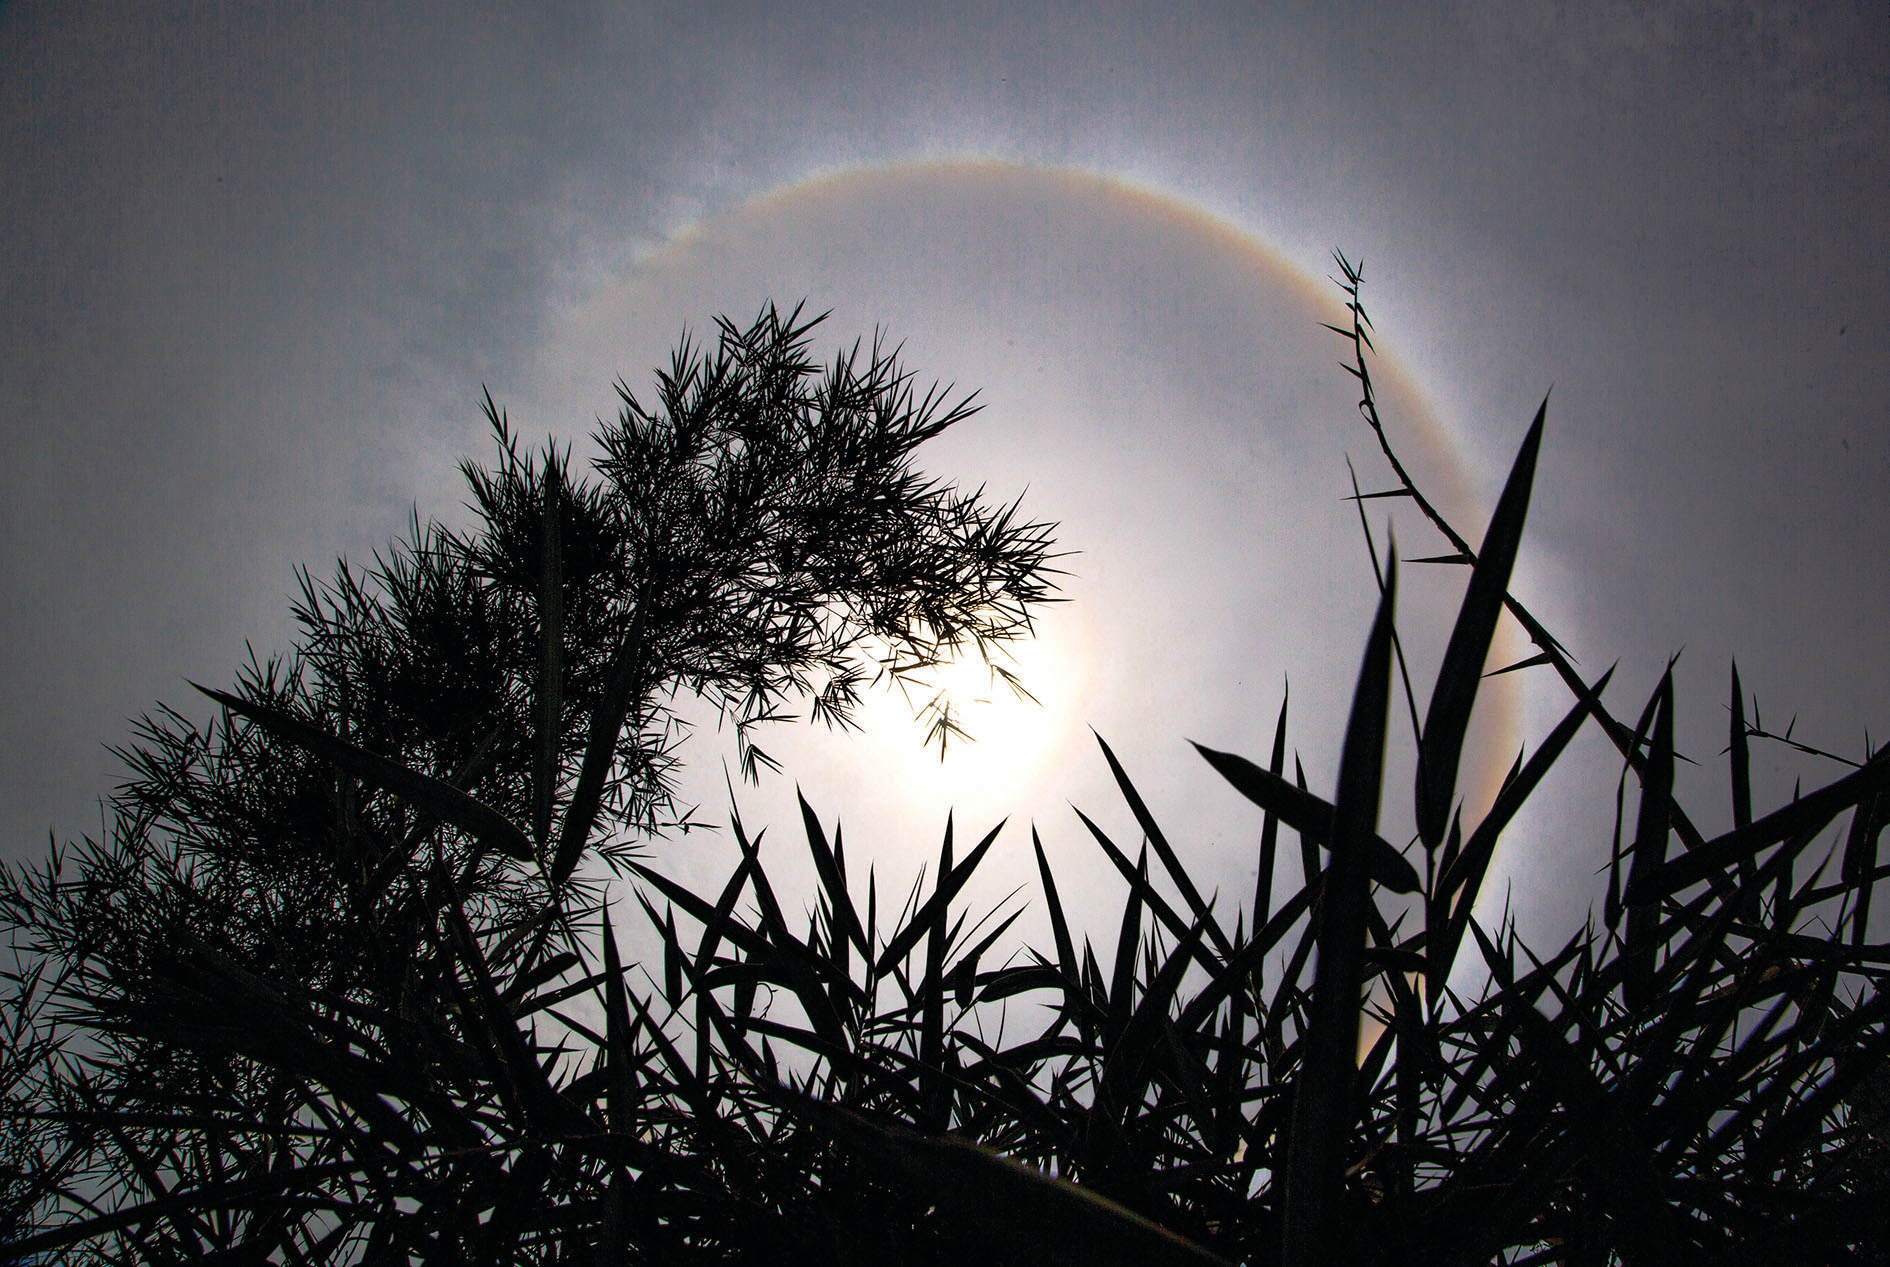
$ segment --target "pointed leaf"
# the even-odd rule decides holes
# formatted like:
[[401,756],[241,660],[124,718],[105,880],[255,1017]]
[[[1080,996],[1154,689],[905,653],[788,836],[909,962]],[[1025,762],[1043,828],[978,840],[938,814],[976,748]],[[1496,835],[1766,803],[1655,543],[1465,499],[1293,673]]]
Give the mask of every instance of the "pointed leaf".
[[910,922],[893,937],[877,960],[876,971],[882,977],[905,957],[929,931],[935,918],[941,918],[944,910],[963,888],[1002,830],[1004,823],[999,822],[964,859],[953,867],[949,875],[940,875],[931,898],[913,915]]
[[1795,798],[1792,802],[1742,828],[1737,828],[1669,861],[1662,869],[1646,878],[1645,897],[1650,900],[1672,894],[1734,866],[1773,845],[1803,833],[1815,834],[1840,814],[1890,787],[1890,747],[1885,747],[1856,770],[1826,786]]
[[[1333,807],[1322,799],[1235,754],[1222,752],[1194,743],[1196,750],[1231,784],[1249,800],[1275,814],[1304,838],[1328,847],[1332,832]],[[1373,832],[1364,844],[1370,878],[1394,893],[1418,892],[1423,882],[1414,866],[1394,847]]]
[[1501,834],[1563,753],[1583,723],[1599,708],[1600,697],[1615,671],[1611,666],[1554,728],[1513,779],[1508,780],[1485,818],[1479,823],[1461,853],[1444,864],[1435,889],[1446,917],[1434,943],[1426,950],[1429,966],[1427,986],[1431,999],[1440,998]]
[[1052,873],[1036,829],[1033,824],[1032,840],[1051,924],[1058,964],[1069,988],[1073,990],[1080,988],[1080,972],[1067,922]]
[[1729,743],[1732,804],[1735,828],[1746,828],[1751,822],[1750,756],[1747,724],[1745,719],[1742,688],[1736,660],[1731,667],[1731,698]]
[[1528,431],[1493,513],[1434,687],[1420,742],[1415,805],[1419,833],[1428,848],[1440,846],[1448,824],[1464,739],[1499,616],[1505,605],[1509,578],[1520,546],[1546,411],[1546,396]]
[[865,956],[871,953],[865,939],[865,933],[839,867],[835,852],[829,848],[826,836],[817,816],[797,787],[797,798],[802,813],[805,832],[818,874],[841,932]]
[[1670,830],[1670,809],[1674,769],[1672,699],[1672,674],[1670,668],[1660,682],[1638,813],[1636,834],[1632,849],[1626,894],[1628,906],[1625,951],[1625,998],[1629,1009],[1638,1012],[1654,1004],[1653,983],[1660,911],[1658,903],[1643,896],[1652,889],[1644,877],[1658,873],[1665,862]]
[[471,835],[481,845],[521,861],[532,861],[535,855],[528,837],[502,814],[442,780],[420,774],[392,760],[370,752],[275,708],[192,683],[192,687],[273,735],[424,808]]
[[1286,1267],[1308,1267],[1329,1261],[1344,1164],[1355,1121],[1351,1095],[1355,1076],[1369,888],[1366,845],[1373,839],[1379,807],[1389,702],[1397,557],[1388,561],[1386,584],[1366,650],[1343,743],[1338,790],[1333,811],[1331,855],[1318,915],[1318,959],[1305,1053],[1296,1083],[1287,1153],[1283,1207],[1282,1260]]
[[1098,733],[1096,738],[1120,790],[1143,832],[1197,922],[1205,927],[1209,936],[1223,956],[1232,954],[1232,946],[1162,831],[1110,747]]
[[[1271,917],[1272,889],[1277,860],[1277,844],[1280,819],[1277,813],[1268,809],[1263,816],[1259,858],[1257,866],[1253,919],[1256,930]],[[1267,771],[1277,779],[1281,778],[1284,760],[1288,709],[1290,690],[1283,691],[1282,702],[1277,719]]]

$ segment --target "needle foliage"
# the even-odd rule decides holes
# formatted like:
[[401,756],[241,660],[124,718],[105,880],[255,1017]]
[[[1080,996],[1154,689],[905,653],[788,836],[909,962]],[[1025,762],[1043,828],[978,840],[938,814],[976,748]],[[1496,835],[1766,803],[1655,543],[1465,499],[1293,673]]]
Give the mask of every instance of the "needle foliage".
[[[1204,896],[1113,750],[1100,746],[1140,835],[1120,842],[1079,810],[1078,827],[1124,884],[1113,945],[1095,946],[1030,830],[1050,944],[1015,947],[1016,903],[970,912],[963,894],[1002,832],[962,841],[949,821],[930,872],[900,895],[805,801],[797,833],[818,878],[813,893],[778,890],[758,832],[732,821],[741,859],[722,884],[698,891],[614,843],[666,819],[667,691],[705,692],[750,726],[796,696],[845,714],[861,633],[892,643],[895,663],[1018,632],[1047,590],[1048,531],[902,473],[888,502],[859,500],[854,470],[883,470],[954,414],[908,397],[892,368],[828,375],[878,389],[804,393],[808,372],[744,371],[805,331],[769,316],[706,359],[681,353],[652,415],[627,398],[594,488],[574,485],[554,452],[527,462],[504,436],[499,467],[471,475],[484,528],[468,538],[429,528],[365,582],[308,589],[300,658],[243,676],[207,729],[170,713],[145,727],[108,837],[8,881],[6,910],[20,954],[12,982],[4,1236],[20,1260],[679,1263],[812,1262],[1631,1264],[1882,1262],[1890,1236],[1890,950],[1873,940],[1869,915],[1890,799],[1890,759],[1868,753],[1838,778],[1771,808],[1751,804],[1750,745],[1770,741],[1733,675],[1728,750],[1733,827],[1705,836],[1675,789],[1673,678],[1621,718],[1509,589],[1546,422],[1538,409],[1480,544],[1461,536],[1409,478],[1377,413],[1359,271],[1339,256],[1360,405],[1393,478],[1470,579],[1422,709],[1396,639],[1397,559],[1388,556],[1329,801],[1289,761],[1285,705],[1265,760],[1199,749],[1254,814],[1257,891],[1231,911]],[[1595,917],[1565,944],[1539,951],[1479,904],[1502,835],[1579,733],[1595,730],[1620,753],[1620,809]],[[1569,695],[1566,713],[1515,765],[1487,811],[1466,811],[1456,780],[1497,623],[1518,621]],[[1414,744],[1413,823],[1379,821],[1387,749]],[[894,458],[816,424],[851,399]],[[575,861],[599,853],[620,867],[609,895],[576,882]],[[628,964],[616,939],[622,917],[644,921],[653,953]],[[713,421],[729,416],[787,418],[790,433]]]

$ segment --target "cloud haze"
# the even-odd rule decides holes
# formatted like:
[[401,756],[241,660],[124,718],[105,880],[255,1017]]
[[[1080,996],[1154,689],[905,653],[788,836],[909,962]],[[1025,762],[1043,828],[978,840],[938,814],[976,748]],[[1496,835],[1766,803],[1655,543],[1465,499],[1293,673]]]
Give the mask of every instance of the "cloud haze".
[[[283,647],[292,565],[365,554],[399,530],[410,502],[433,514],[458,504],[451,463],[479,446],[478,385],[523,383],[563,323],[680,232],[820,172],[950,155],[1072,167],[1132,181],[1222,215],[1316,273],[1334,245],[1366,258],[1373,316],[1467,451],[1476,492],[1487,499],[1535,402],[1554,383],[1548,444],[1519,585],[1592,669],[1622,656],[1622,698],[1649,691],[1667,654],[1682,646],[1682,745],[1704,762],[1716,754],[1730,656],[1777,722],[1796,709],[1799,737],[1850,752],[1890,713],[1889,579],[1875,544],[1889,533],[1890,263],[1890,18],[1880,6],[1646,5],[1366,6],[907,6],[561,10],[558,18],[473,6],[439,17],[360,6],[193,7],[168,13],[15,3],[0,19],[0,420],[9,459],[4,471],[4,850],[15,857],[90,826],[128,716],[183,695],[182,677],[224,681],[245,650]],[[920,372],[1019,393],[921,353],[959,354],[915,291],[900,312],[848,312],[907,334]],[[1162,327],[1161,286],[1086,312],[1112,338]],[[1072,538],[1105,568],[1172,566],[1180,538],[1110,552]],[[1181,384],[1214,381],[1183,347],[1173,363]],[[1192,703],[1148,723],[1177,744]],[[594,367],[638,382],[649,359]],[[1178,432],[1166,446],[1181,455],[1212,443]],[[1363,634],[1332,630],[1337,661]],[[1089,365],[1049,366],[1081,388]],[[1247,683],[1270,710],[1277,686]]]

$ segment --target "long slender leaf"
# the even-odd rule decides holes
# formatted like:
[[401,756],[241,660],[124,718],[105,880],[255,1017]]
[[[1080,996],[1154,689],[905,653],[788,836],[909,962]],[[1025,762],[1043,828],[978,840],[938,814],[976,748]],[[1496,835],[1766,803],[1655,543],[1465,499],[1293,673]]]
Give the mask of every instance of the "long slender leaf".
[[[1252,916],[1256,930],[1272,915],[1272,891],[1277,860],[1277,845],[1280,820],[1278,813],[1266,810],[1263,819]],[[1278,781],[1282,776],[1284,765],[1288,707],[1291,691],[1283,690],[1281,705],[1278,715],[1267,769]]]
[[818,817],[797,787],[796,792],[807,840],[819,876],[840,931],[862,954],[870,958],[871,950],[833,849],[829,845]]
[[1546,412],[1546,395],[1532,422],[1500,496],[1480,550],[1433,691],[1419,745],[1415,805],[1419,835],[1429,849],[1441,846],[1451,809],[1463,743],[1497,623],[1504,607],[1509,579],[1521,541]]
[[[1194,742],[1193,746],[1226,780],[1251,801],[1274,814],[1306,838],[1328,845],[1333,833],[1333,806],[1235,754],[1217,751]],[[1413,893],[1423,886],[1415,867],[1394,847],[1373,832],[1364,843],[1369,878],[1394,893]]]
[[911,918],[892,938],[881,953],[874,971],[882,977],[907,956],[930,931],[934,922],[957,896],[988,852],[1005,824],[1001,822],[987,833],[962,861],[955,864],[949,873],[938,876],[932,896],[914,912]]
[[540,659],[536,696],[537,726],[533,755],[533,837],[541,850],[548,847],[555,801],[562,733],[564,654],[562,514],[558,463],[548,454],[544,473],[540,517],[540,562],[538,596]]
[[1332,820],[1331,855],[1319,908],[1318,958],[1306,1055],[1295,1091],[1283,1203],[1282,1260],[1286,1267],[1309,1267],[1338,1260],[1333,1229],[1341,1175],[1353,1125],[1351,1093],[1354,1078],[1369,893],[1368,851],[1378,816],[1390,692],[1392,626],[1397,577],[1395,552],[1388,562],[1386,584],[1368,642],[1346,730]]
[[1735,828],[1746,828],[1752,821],[1749,738],[1744,706],[1744,696],[1736,661],[1731,666],[1729,743],[1732,808]]
[[1741,828],[1737,828],[1671,860],[1644,879],[1644,888],[1632,897],[1657,898],[1667,896],[1724,871],[1795,835],[1816,833],[1841,813],[1890,788],[1890,747],[1879,751],[1859,768],[1824,787],[1797,797],[1790,803]]
[[396,762],[368,751],[276,709],[221,691],[191,683],[195,689],[280,739],[292,743],[368,782],[374,783],[433,812],[468,833],[483,846],[524,862],[536,858],[528,837],[500,813],[444,781],[411,770]]
[[1615,669],[1611,667],[1558,723],[1512,781],[1508,781],[1462,851],[1444,869],[1435,886],[1435,900],[1442,917],[1434,923],[1435,933],[1427,951],[1427,994],[1433,1000],[1440,1000],[1500,836],[1559,758],[1595,708]]
[[1183,1264],[1202,1267],[1227,1260],[1089,1189],[1045,1175],[975,1143],[952,1136],[931,1137],[888,1123],[877,1123],[849,1110],[800,1098],[795,1109],[820,1124],[823,1130],[920,1196],[949,1205],[967,1234],[982,1240],[988,1251],[1007,1259],[1029,1252],[1097,1263],[1133,1265]]
[[1232,947],[1191,878],[1110,747],[1099,734],[1095,736],[1119,789],[1147,839],[1197,922],[1201,924],[1222,955],[1232,954]]

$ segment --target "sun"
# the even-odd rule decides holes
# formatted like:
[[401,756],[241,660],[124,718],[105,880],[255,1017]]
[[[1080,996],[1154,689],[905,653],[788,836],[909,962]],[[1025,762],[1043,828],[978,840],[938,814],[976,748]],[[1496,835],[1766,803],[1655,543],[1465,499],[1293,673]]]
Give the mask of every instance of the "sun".
[[[920,460],[929,477],[988,488],[1056,527],[1062,600],[1037,615],[1033,634],[990,652],[967,646],[931,671],[863,690],[853,729],[784,722],[754,735],[782,772],[745,785],[726,777],[728,735],[699,728],[678,789],[704,820],[779,824],[770,841],[794,838],[801,799],[877,857],[936,858],[948,813],[961,833],[1015,823],[1014,881],[1034,875],[1027,833],[1040,825],[1047,851],[1088,847],[1072,805],[1134,842],[1114,774],[1097,749],[1105,739],[1210,887],[1251,892],[1257,845],[1251,805],[1225,786],[1186,741],[1264,756],[1287,682],[1292,682],[1289,744],[1315,778],[1335,768],[1374,593],[1347,480],[1347,455],[1371,459],[1327,323],[1344,320],[1334,287],[1234,224],[1169,196],[1099,174],[966,159],[837,173],[765,194],[677,233],[562,322],[520,393],[514,416],[565,420],[615,412],[612,376],[666,363],[678,329],[702,336],[715,313],[752,314],[763,301],[806,299],[841,343],[878,332],[902,345],[901,361],[952,395],[974,392],[983,410],[927,443]],[[1458,443],[1390,354],[1374,371],[1384,410],[1409,440],[1406,462],[1459,524],[1483,521]],[[1476,793],[1488,801],[1516,750],[1523,674],[1493,679],[1480,706]],[[1412,586],[1399,599],[1406,651],[1433,664],[1455,613],[1448,585]],[[1105,868],[1092,877],[1098,902],[1119,878]]]
[[998,803],[1035,784],[1080,732],[1095,668],[1091,640],[1085,636],[1083,610],[1058,607],[1038,619],[1031,635],[981,649],[968,644],[937,664],[895,676],[889,673],[863,696],[851,742],[871,747],[874,768],[909,792],[948,793],[969,788]]

